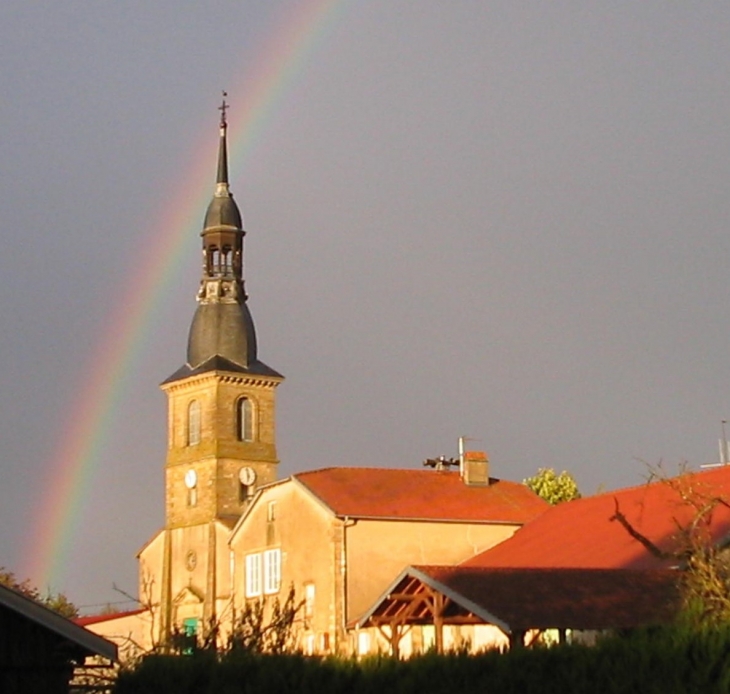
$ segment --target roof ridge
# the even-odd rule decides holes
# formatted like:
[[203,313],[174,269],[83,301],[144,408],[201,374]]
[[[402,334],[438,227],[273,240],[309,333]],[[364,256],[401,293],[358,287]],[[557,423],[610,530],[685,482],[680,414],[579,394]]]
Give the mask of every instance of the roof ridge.
[[116,612],[91,615],[80,616],[72,619],[73,622],[80,626],[87,626],[122,617],[133,616],[141,613],[147,611],[147,608],[141,607],[135,609]]
[[[335,470],[345,470],[370,471],[390,473],[393,472],[403,472],[433,475],[459,475],[459,470],[438,470],[415,468],[393,467],[386,467],[370,465],[363,466],[357,465],[332,465],[324,467],[292,473],[292,476],[299,476],[315,474]],[[516,484],[523,485],[524,483],[513,480],[508,480],[501,478],[490,476],[490,481],[508,482]]]
[[[702,475],[721,472],[721,468],[712,468],[714,469],[697,470],[687,469],[677,474],[668,476],[665,478],[655,476],[639,484],[616,489],[603,491],[595,494],[574,499],[565,503],[574,504],[601,498],[607,496],[614,496],[618,494],[626,494],[651,487],[666,480],[673,480],[688,476],[695,477]],[[728,473],[730,476],[730,465],[727,465]],[[557,507],[565,506],[565,504],[558,504]]]

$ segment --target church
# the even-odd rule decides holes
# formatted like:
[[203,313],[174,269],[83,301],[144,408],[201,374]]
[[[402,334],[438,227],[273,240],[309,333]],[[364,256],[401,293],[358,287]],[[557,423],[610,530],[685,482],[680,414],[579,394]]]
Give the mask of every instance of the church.
[[[299,647],[309,652],[365,652],[374,648],[377,640],[352,631],[353,620],[373,602],[401,568],[412,562],[457,564],[498,543],[544,511],[545,503],[521,484],[490,478],[485,454],[464,455],[460,471],[347,467],[310,471],[279,480],[276,444],[276,391],[284,376],[260,360],[243,274],[245,230],[229,184],[226,101],[220,107],[217,172],[213,196],[205,214],[202,231],[202,268],[184,364],[160,385],[167,396],[167,455],[164,467],[165,525],[139,550],[139,608],[128,612],[82,619],[87,628],[116,642],[123,658],[158,648],[176,631],[201,634],[214,623],[225,638],[247,600],[273,599],[292,586],[304,605]],[[414,647],[428,646],[428,635],[414,641]]]
[[[276,391],[284,376],[260,360],[243,274],[245,230],[229,182],[225,99],[220,108],[217,172],[213,195],[203,221],[201,275],[184,364],[161,384],[168,403],[166,460],[164,466],[165,523],[139,551],[139,608],[128,612],[82,618],[79,623],[116,643],[122,660],[166,647],[174,633],[216,638],[222,646],[252,602],[269,609],[293,591],[299,605],[293,646],[304,653],[358,655],[382,651],[405,656],[430,649],[524,646],[550,629],[564,639],[566,634],[658,624],[671,618],[676,608],[677,562],[660,560],[615,520],[618,506],[630,527],[672,556],[685,483],[696,489],[707,487],[717,499],[730,496],[730,465],[661,483],[597,495],[551,507],[523,484],[493,477],[486,453],[464,450],[456,460],[433,460],[433,469],[362,467],[363,461],[279,477],[276,444]],[[714,542],[730,533],[730,503],[715,510],[708,528]],[[689,523],[692,509],[683,509]]]

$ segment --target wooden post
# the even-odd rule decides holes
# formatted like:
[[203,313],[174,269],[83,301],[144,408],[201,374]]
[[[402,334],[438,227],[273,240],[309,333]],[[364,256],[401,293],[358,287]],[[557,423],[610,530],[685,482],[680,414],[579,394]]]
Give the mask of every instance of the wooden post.
[[511,632],[509,636],[510,650],[518,649],[524,647],[524,640],[526,632],[523,630],[516,630]]
[[391,624],[390,644],[391,648],[391,654],[393,658],[399,659],[399,645],[402,635],[401,630],[399,624],[398,626],[395,622]]
[[443,596],[439,593],[434,593],[433,598],[433,616],[435,636],[435,642],[436,652],[440,654],[443,653],[443,613],[444,603]]

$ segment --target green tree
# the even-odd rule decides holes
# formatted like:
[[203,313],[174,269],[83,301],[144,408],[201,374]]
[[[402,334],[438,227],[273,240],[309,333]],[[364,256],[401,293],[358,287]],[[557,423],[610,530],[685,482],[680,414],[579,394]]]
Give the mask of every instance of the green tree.
[[0,584],[9,587],[42,604],[61,615],[68,618],[73,618],[78,616],[79,612],[77,607],[62,593],[51,593],[50,591],[44,596],[40,592],[27,578],[22,580],[18,579],[12,571],[0,566]]
[[580,498],[581,495],[576,482],[570,473],[563,471],[558,474],[553,468],[540,468],[535,476],[525,479],[523,483],[539,496],[549,503],[553,505]]

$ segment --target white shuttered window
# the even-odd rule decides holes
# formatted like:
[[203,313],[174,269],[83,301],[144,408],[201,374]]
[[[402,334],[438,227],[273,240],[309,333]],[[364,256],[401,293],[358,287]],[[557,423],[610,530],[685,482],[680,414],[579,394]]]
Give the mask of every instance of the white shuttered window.
[[263,553],[264,573],[264,591],[267,595],[279,592],[281,580],[281,549],[268,550]]
[[261,575],[261,562],[262,556],[259,552],[255,554],[250,554],[245,556],[245,594],[247,598],[259,596],[262,594]]

